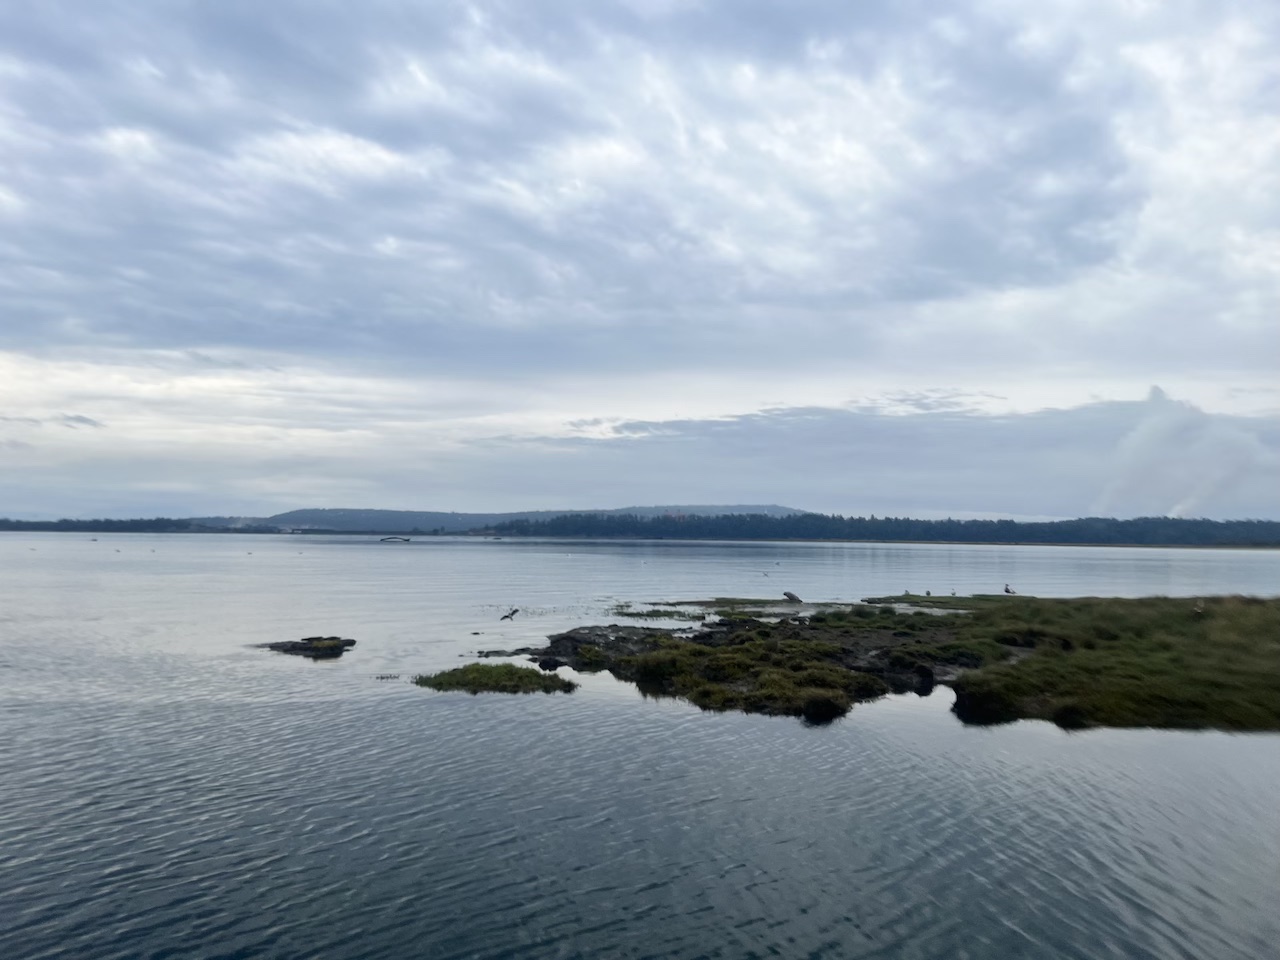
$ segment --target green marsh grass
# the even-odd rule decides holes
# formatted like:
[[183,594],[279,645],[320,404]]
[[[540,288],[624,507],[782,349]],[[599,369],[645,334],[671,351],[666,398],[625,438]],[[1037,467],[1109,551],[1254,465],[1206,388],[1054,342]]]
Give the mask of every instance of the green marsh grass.
[[469,664],[462,667],[430,675],[422,675],[412,678],[415,684],[440,691],[464,691],[474,694],[482,692],[519,693],[548,692],[572,692],[579,685],[555,674],[508,664]]
[[1280,730],[1280,601],[1242,597],[1109,599],[1090,598],[1066,600],[1015,597],[974,603],[968,616],[954,618],[959,641],[989,652],[992,644],[1018,649],[1022,656],[1003,664],[987,658],[983,669],[961,675],[955,682],[958,716],[974,722],[995,722],[1030,717],[1054,720],[1064,727],[1094,726],[1188,728],[1212,727],[1233,730]]
[[705,710],[740,710],[756,713],[798,716],[815,723],[827,722],[847,713],[855,701],[874,699],[888,692],[888,687],[878,678],[843,667],[836,662],[841,650],[836,645],[813,641],[777,640],[766,634],[732,646],[715,647],[674,640],[664,643],[660,649],[625,659],[624,668],[645,694],[683,697]]

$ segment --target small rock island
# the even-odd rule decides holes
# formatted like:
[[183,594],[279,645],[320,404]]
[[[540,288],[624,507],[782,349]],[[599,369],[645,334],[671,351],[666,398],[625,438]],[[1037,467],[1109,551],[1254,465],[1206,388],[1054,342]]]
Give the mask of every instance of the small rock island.
[[316,636],[294,641],[273,642],[259,645],[263,648],[283,653],[302,656],[313,659],[336,659],[356,644],[356,640],[337,637],[320,637]]

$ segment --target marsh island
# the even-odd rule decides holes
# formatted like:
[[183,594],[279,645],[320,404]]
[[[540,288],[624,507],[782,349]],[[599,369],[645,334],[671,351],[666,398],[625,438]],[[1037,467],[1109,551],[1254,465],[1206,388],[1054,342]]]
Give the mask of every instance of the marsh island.
[[565,665],[584,672],[606,670],[649,694],[681,697],[703,708],[795,716],[822,723],[847,713],[853,704],[894,692],[928,693],[936,683],[949,684],[956,692],[955,714],[966,723],[987,724],[1038,717],[1068,728],[1095,726],[1280,730],[1280,600],[1245,597],[1106,599],[1047,599],[1018,596],[937,597],[905,595],[868,599],[858,604],[801,604],[726,598],[650,605],[655,609],[713,615],[686,629],[618,625],[583,627],[550,637],[546,648],[509,651],[530,655],[546,671]]

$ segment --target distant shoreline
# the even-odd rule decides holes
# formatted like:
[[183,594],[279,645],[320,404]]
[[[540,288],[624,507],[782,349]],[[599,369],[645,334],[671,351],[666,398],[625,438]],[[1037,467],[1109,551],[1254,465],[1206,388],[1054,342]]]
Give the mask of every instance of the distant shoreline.
[[[445,536],[522,541],[584,542],[589,541],[764,543],[847,543],[903,545],[1009,546],[1072,547],[1115,547],[1161,549],[1241,549],[1280,550],[1280,542],[1260,544],[1228,544],[1080,542],[945,540],[907,540],[840,538],[763,538],[688,537],[558,536],[498,537],[469,534],[449,534]],[[424,535],[423,540],[433,538]]]
[[[325,509],[293,511],[266,517],[167,517],[116,519],[15,520],[0,515],[0,531],[99,533],[243,533],[420,538],[444,536],[502,539],[795,542],[927,544],[1272,548],[1280,547],[1280,521],[1256,519],[1211,520],[1204,518],[1144,517],[1130,518],[1087,517],[1050,521],[915,519],[907,517],[848,516],[811,513],[741,512],[758,508],[705,507],[706,513],[686,513],[677,508],[648,507],[625,511],[579,511],[494,514]],[[789,508],[763,507],[761,511],[781,511]]]
[[222,528],[191,530],[187,529],[126,530],[104,527],[49,528],[44,522],[32,521],[30,526],[1,525],[0,533],[117,534],[299,536],[348,537],[405,537],[407,542],[427,542],[439,539],[462,539],[482,542],[498,540],[509,542],[610,542],[693,543],[698,542],[751,543],[831,543],[953,546],[1108,547],[1148,549],[1257,550],[1279,550],[1280,543],[1219,543],[1087,541],[979,540],[838,538],[834,537],[764,537],[588,535],[498,535],[480,532],[454,532],[439,534],[383,531],[299,530],[292,531]]

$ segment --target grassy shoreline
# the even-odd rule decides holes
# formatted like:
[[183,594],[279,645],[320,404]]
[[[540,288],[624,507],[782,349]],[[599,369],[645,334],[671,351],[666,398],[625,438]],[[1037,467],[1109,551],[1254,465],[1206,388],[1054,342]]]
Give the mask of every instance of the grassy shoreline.
[[1236,596],[1187,599],[1170,598],[1046,600],[1031,598],[998,598],[984,609],[973,610],[961,631],[1028,651],[1015,661],[993,662],[955,678],[956,714],[969,723],[995,723],[1024,718],[1048,719],[1065,728],[1101,727],[1213,728],[1242,731],[1280,730],[1280,601]]

